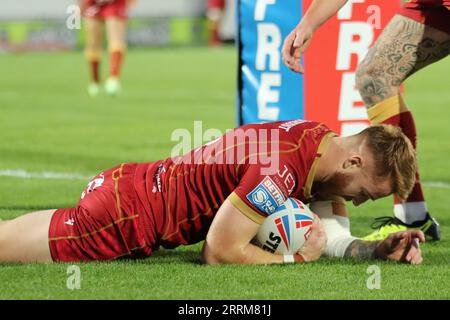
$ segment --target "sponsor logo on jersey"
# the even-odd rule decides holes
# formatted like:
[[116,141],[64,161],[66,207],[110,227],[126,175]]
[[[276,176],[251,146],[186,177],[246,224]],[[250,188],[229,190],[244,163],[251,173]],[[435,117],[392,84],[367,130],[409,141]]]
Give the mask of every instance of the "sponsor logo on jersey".
[[291,128],[300,124],[307,123],[305,122],[310,122],[310,121],[299,119],[298,120],[294,120],[286,122],[284,122],[281,124],[279,126],[280,129],[283,129],[287,132],[289,132]]
[[263,212],[269,215],[276,211],[279,206],[283,204],[286,199],[284,195],[280,189],[276,184],[271,178],[267,176],[263,180],[260,184],[247,195],[247,199],[256,207]]
[[280,168],[277,173],[278,177],[282,180],[284,185],[286,188],[288,194],[291,194],[294,189],[296,184],[295,181],[294,175],[290,172],[289,168],[285,165],[284,164],[282,169]]
[[92,192],[97,188],[102,186],[104,182],[105,178],[103,173],[99,175],[91,181],[89,183],[85,190],[83,191],[81,195],[81,199],[82,199],[88,194]]
[[153,186],[152,191],[153,193],[160,192],[161,192],[162,188],[162,184],[161,175],[166,172],[166,167],[165,169],[164,164],[161,163],[158,167],[153,179]]
[[68,225],[73,226],[75,221],[74,220],[73,218],[69,218],[68,220],[64,222],[67,226]]

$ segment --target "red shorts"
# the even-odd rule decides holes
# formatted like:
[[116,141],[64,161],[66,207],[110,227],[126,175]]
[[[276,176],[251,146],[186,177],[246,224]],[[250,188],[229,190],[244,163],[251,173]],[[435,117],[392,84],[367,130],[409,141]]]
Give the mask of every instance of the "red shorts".
[[421,23],[450,34],[450,8],[443,5],[437,6],[425,6],[416,1],[412,1],[404,4],[398,13],[402,15],[417,21]]
[[225,7],[225,0],[208,0],[207,3],[207,8],[210,9],[224,9]]
[[88,185],[82,194],[81,199],[76,207],[56,210],[51,220],[49,231],[49,243],[51,255],[54,261],[76,261],[109,260],[120,258],[139,258],[151,255],[155,244],[144,230],[148,230],[147,217],[136,195],[134,184],[134,173],[136,169],[136,164],[124,164],[108,170],[96,176]]
[[110,2],[100,5],[94,0],[87,0],[85,6],[86,4],[86,8],[84,14],[85,17],[95,19],[104,20],[108,18],[116,18],[124,20],[128,19],[127,18],[127,7],[126,0],[114,0]]

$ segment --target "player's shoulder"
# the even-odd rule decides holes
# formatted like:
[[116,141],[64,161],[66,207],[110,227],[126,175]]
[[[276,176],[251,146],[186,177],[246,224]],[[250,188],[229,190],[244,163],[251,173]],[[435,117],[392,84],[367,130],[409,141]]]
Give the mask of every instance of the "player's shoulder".
[[297,140],[303,138],[301,137],[306,137],[315,139],[319,139],[328,133],[332,133],[332,130],[325,125],[325,124],[320,122],[312,121],[297,119],[298,120],[283,121],[278,123],[278,127],[281,132],[285,132],[285,135],[290,135],[293,139]]
[[241,126],[235,129],[247,130],[254,129],[281,129],[288,132],[294,129],[309,129],[318,127],[322,127],[330,130],[326,125],[320,122],[313,121],[301,119],[295,119],[291,120],[287,120],[270,122],[258,123],[246,124]]
[[326,125],[320,122],[298,119],[281,121],[253,124],[247,124],[237,128],[234,130],[234,134],[241,132],[249,136],[251,132],[256,133],[256,136],[260,136],[262,131],[273,137],[274,131],[280,139],[284,141],[284,139],[297,141],[303,137],[311,138],[314,140],[320,140],[325,134],[333,132]]

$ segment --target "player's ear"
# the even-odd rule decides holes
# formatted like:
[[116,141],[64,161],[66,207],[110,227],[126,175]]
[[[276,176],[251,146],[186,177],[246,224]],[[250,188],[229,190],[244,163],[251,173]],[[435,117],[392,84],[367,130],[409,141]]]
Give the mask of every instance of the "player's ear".
[[344,169],[355,168],[361,168],[363,163],[363,159],[362,156],[358,155],[352,155],[352,156],[348,158],[344,161],[343,166]]

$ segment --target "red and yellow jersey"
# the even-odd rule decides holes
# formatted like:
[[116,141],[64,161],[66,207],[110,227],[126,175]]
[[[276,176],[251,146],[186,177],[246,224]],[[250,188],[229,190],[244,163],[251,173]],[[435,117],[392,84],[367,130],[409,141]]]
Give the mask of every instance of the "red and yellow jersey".
[[85,0],[85,2],[89,5],[93,5],[100,6],[113,4],[116,5],[122,5],[126,4],[127,0]]
[[410,0],[405,2],[399,11],[399,15],[400,14],[416,21],[422,24],[426,25],[444,32],[450,34],[450,0]]
[[135,188],[139,200],[145,209],[151,224],[148,228],[160,245],[166,248],[171,248],[184,244],[190,244],[204,240],[215,214],[225,199],[229,199],[240,211],[254,221],[260,223],[290,196],[295,197],[305,202],[312,200],[311,189],[317,164],[322,152],[334,134],[324,124],[300,120],[293,121],[246,125],[228,132],[224,136],[190,152],[182,157],[170,158],[156,162],[139,164],[135,174]]
[[96,6],[101,7],[99,6],[114,5],[125,5],[127,1],[128,0],[84,0],[84,3],[89,6]]
[[225,7],[226,1],[224,0],[208,0],[207,3],[207,8],[210,9],[218,9],[223,10]]
[[444,6],[450,9],[450,0],[404,0],[405,4],[405,6],[412,8],[422,8],[439,7]]

